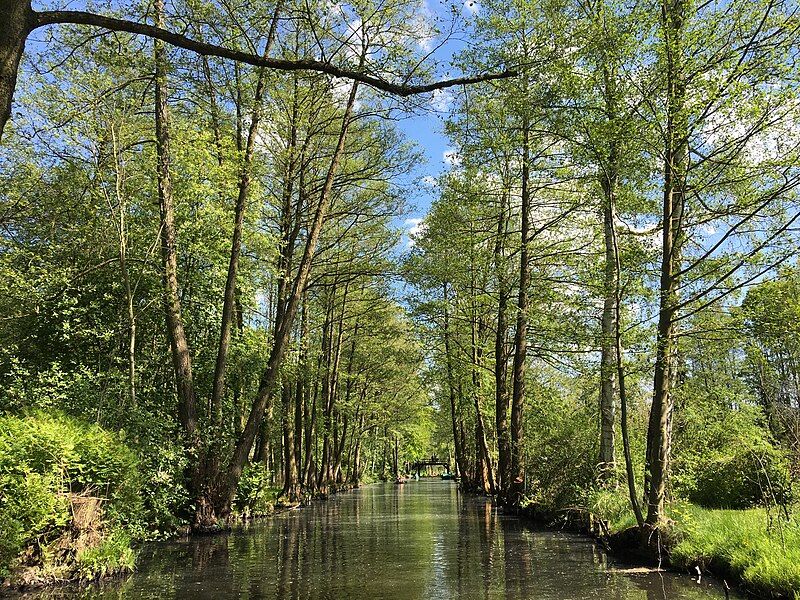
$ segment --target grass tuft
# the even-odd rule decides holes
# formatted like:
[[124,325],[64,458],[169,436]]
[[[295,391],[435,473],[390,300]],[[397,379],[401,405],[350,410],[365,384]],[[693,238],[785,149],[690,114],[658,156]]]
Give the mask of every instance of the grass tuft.
[[700,565],[740,577],[747,587],[761,591],[781,592],[793,598],[800,598],[800,524],[796,520],[790,520],[770,514],[763,508],[744,510],[710,510],[687,504],[676,506],[673,511],[678,542],[672,550],[672,560],[679,566]]

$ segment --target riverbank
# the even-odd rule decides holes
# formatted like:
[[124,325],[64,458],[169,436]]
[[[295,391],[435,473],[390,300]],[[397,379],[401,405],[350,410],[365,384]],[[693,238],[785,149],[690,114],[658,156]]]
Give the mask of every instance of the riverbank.
[[[55,592],[60,599],[78,598],[142,600],[155,597],[230,600],[243,598],[324,600],[328,598],[418,600],[453,598],[479,600],[489,597],[511,600],[585,600],[590,597],[640,600],[645,597],[690,600],[719,600],[722,596],[718,581],[705,578],[700,586],[687,577],[641,569],[630,569],[606,556],[590,538],[541,527],[531,527],[523,519],[507,517],[493,507],[490,499],[461,493],[452,483],[429,478],[399,486],[390,482],[365,485],[355,491],[331,495],[326,502],[314,502],[300,510],[284,511],[266,519],[255,519],[224,534],[150,543],[141,548],[136,572],[122,580],[112,580],[86,587],[70,586]],[[13,597],[17,600],[41,600],[55,594],[48,590],[35,590]]]
[[610,554],[638,564],[684,572],[696,577],[698,573],[711,575],[753,598],[786,599],[800,599],[800,524],[786,514],[769,513],[763,508],[743,510],[712,510],[685,503],[676,503],[670,508],[670,529],[661,533],[657,542],[644,546],[641,533],[631,512],[620,508],[618,503],[599,502],[590,509],[573,507],[554,511],[532,503],[517,511],[520,516],[545,525],[588,535],[597,540]]
[[[186,537],[189,532],[188,516],[191,506],[180,475],[182,463],[154,466],[135,447],[144,440],[131,440],[124,434],[58,412],[38,412],[23,416],[0,416],[0,589],[42,587],[67,583],[88,582],[132,572],[136,565],[136,548],[145,542]],[[270,472],[260,464],[247,466],[242,475],[229,524],[267,517],[299,505],[282,503]],[[308,497],[304,502],[352,489],[353,483],[337,483],[321,493]]]

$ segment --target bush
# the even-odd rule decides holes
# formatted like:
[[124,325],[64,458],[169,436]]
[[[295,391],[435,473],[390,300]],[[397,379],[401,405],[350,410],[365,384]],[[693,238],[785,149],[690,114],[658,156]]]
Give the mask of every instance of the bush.
[[234,508],[238,513],[246,516],[267,514],[273,511],[278,490],[270,486],[269,472],[261,464],[250,464],[244,470],[240,479],[237,495],[234,504]]
[[[138,493],[139,481],[136,459],[120,437],[97,426],[64,416],[39,413],[28,417],[0,417],[0,577],[6,578],[20,561],[21,554],[27,550],[26,561],[44,560],[46,547],[64,534],[72,522],[76,498],[99,497],[97,519],[102,515],[102,523],[92,523],[93,539],[108,531],[116,531],[140,520],[141,504]],[[57,561],[67,555],[63,551]]]
[[709,402],[693,401],[691,405],[681,411],[677,428],[672,477],[673,488],[675,496],[709,508],[743,509],[764,504],[787,503],[791,502],[791,480],[789,463],[784,453],[773,446],[759,409],[748,405],[743,405],[734,410]]
[[137,539],[163,539],[169,537],[185,527],[187,523],[185,517],[190,501],[185,483],[188,462],[190,457],[184,449],[180,435],[176,433],[173,424],[155,414],[140,410],[136,424],[136,450],[139,457],[139,469],[141,474],[141,486],[139,492],[142,501],[143,527],[133,531]]
[[526,424],[526,455],[541,458],[526,461],[526,477],[531,500],[551,508],[561,508],[583,502],[594,481],[597,450],[596,436],[597,430],[595,417],[587,408],[569,399],[563,399],[556,392],[550,397],[537,393]]

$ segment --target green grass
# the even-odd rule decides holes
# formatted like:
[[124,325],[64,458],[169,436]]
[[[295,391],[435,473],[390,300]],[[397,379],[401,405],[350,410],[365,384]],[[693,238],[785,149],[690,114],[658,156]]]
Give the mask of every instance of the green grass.
[[107,537],[97,546],[87,548],[77,554],[77,559],[79,576],[82,580],[91,581],[109,576],[132,572],[135,566],[135,553],[131,547],[131,539],[123,530],[117,530]]
[[628,497],[620,490],[616,491],[603,489],[605,490],[596,490],[591,493],[588,503],[588,509],[595,515],[606,521],[609,527],[610,533],[616,533],[637,526],[636,518],[631,509]]
[[800,598],[800,524],[796,519],[788,521],[774,513],[771,519],[765,509],[733,510],[710,510],[691,505],[673,506],[672,516],[674,520],[678,542],[672,550],[672,558],[676,565],[683,566],[699,565],[720,568],[741,578],[745,585],[756,590],[790,593],[792,598]]
[[[794,517],[787,520],[785,516],[780,516],[776,508],[768,512],[763,508],[740,510],[707,509],[684,502],[676,502],[667,510],[673,523],[674,544],[671,549],[671,558],[675,566],[691,568],[697,565],[719,574],[729,574],[740,578],[747,588],[764,593],[777,592],[798,600],[800,596],[800,507],[795,508]],[[615,533],[637,525],[625,494],[614,491],[596,491],[590,496],[588,509],[608,523],[610,532]]]

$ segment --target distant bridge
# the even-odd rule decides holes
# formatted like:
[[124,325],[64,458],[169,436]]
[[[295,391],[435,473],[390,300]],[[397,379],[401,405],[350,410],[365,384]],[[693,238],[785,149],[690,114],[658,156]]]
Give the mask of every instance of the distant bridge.
[[431,457],[413,462],[408,464],[408,472],[414,472],[418,475],[423,468],[433,466],[444,466],[445,472],[450,473],[450,467],[449,462],[441,459],[434,455],[431,456]]

